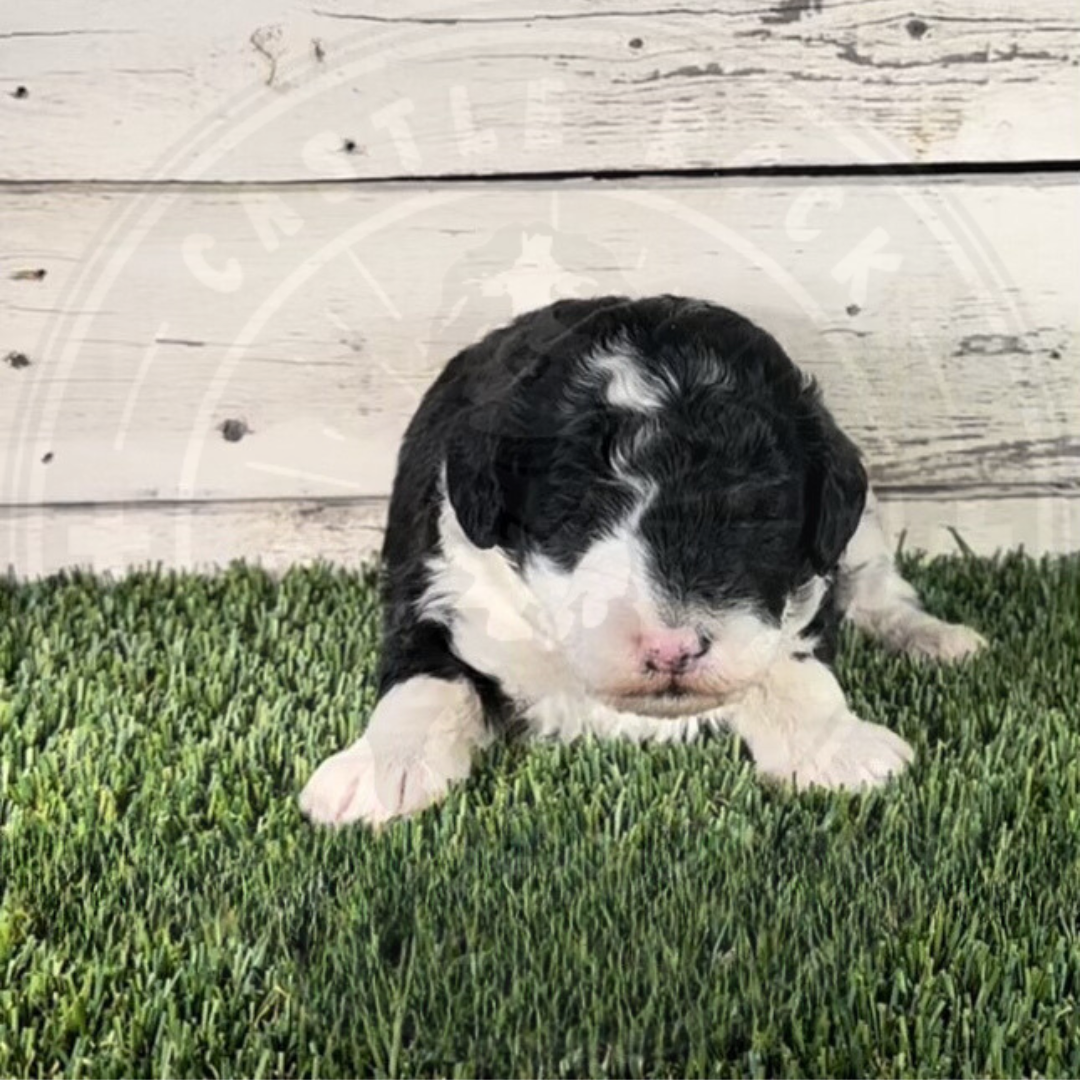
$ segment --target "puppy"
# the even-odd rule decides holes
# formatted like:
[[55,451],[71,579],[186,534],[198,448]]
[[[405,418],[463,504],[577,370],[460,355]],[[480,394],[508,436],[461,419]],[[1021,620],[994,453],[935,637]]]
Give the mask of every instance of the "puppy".
[[726,728],[745,741],[761,774],[798,786],[858,789],[878,785],[910,763],[913,751],[895,732],[852,715],[831,666],[841,616],[893,648],[945,661],[966,656],[985,644],[976,631],[929,616],[893,565],[858,452],[825,409],[818,390],[768,334],[730,309],[667,296],[563,301],[521,317],[453,358],[423,399],[401,447],[382,556],[384,617],[377,706],[361,739],[322,763],[301,793],[302,811],[319,824],[379,823],[423,810],[469,774],[474,751],[514,722],[537,735],[569,740],[586,733],[646,740],[689,739],[709,724]]

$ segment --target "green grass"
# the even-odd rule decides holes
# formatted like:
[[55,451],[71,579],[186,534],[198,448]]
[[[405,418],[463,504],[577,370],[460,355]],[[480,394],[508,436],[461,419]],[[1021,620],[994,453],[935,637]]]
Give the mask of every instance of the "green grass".
[[315,831],[300,818],[294,797],[318,760],[354,737],[370,706],[376,609],[365,577],[323,570],[290,572],[281,583],[239,566],[214,579],[143,573],[113,584],[78,575],[26,586],[0,583],[0,1075],[190,1076],[543,1075],[1080,1075],[1080,558],[1039,563],[1010,557],[906,563],[935,612],[971,621],[994,639],[991,653],[959,670],[927,669],[849,638],[840,673],[858,712],[894,725],[917,747],[914,771],[880,794],[794,796],[761,787],[732,741],[720,736],[689,747],[643,748],[620,744],[499,746],[443,807],[383,833]]

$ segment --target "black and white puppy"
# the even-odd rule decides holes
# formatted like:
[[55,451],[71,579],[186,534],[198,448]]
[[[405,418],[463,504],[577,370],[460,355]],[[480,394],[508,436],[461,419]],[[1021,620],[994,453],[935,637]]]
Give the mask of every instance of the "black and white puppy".
[[745,740],[761,774],[805,786],[856,788],[880,784],[909,763],[913,752],[899,735],[851,714],[831,667],[841,615],[894,648],[932,658],[961,658],[985,644],[975,631],[930,617],[893,565],[857,450],[825,409],[818,391],[771,336],[740,315],[709,303],[672,297],[637,300],[609,298],[561,302],[521,317],[454,357],[425,396],[401,446],[383,553],[384,626],[378,704],[361,739],[322,763],[301,793],[301,808],[317,823],[378,823],[432,805],[469,774],[473,752],[512,722],[541,735],[570,739],[585,733],[657,740],[687,739],[707,725],[724,726]]

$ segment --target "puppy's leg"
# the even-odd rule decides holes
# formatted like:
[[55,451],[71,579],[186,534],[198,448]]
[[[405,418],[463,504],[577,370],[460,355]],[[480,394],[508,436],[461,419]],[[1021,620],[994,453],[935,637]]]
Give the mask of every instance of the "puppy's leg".
[[877,510],[876,498],[870,490],[861,521],[841,560],[838,581],[838,600],[846,615],[858,627],[890,648],[915,656],[948,661],[960,659],[978,651],[986,645],[985,639],[972,628],[942,621],[924,611],[915,590],[899,573],[889,550]]
[[384,691],[362,737],[346,749],[323,761],[300,795],[301,810],[316,823],[342,825],[359,820],[375,826],[394,818],[414,814],[443,798],[452,783],[464,779],[470,773],[473,751],[490,741],[480,695],[474,682],[460,671],[448,655],[425,664],[405,663],[396,655],[391,679],[384,678]]
[[773,665],[763,683],[749,690],[720,716],[726,726],[746,742],[760,774],[781,781],[793,781],[797,788],[818,787],[857,790],[881,785],[891,776],[903,771],[914,755],[909,745],[899,736],[883,726],[862,721],[850,711],[832,670],[818,660],[785,658]]

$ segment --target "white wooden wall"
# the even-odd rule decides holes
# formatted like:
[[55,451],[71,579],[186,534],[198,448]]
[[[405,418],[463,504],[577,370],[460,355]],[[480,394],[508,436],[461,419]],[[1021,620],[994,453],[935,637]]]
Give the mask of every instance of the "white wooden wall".
[[78,563],[113,570],[149,560],[192,567],[244,556],[274,566],[319,557],[354,563],[377,544],[399,436],[424,387],[455,349],[514,313],[566,294],[673,291],[710,297],[756,317],[824,384],[834,411],[867,453],[891,526],[930,551],[955,550],[954,529],[976,550],[1080,548],[1080,9],[1073,0],[940,0],[923,10],[892,0],[681,0],[677,5],[551,0],[161,2],[41,0],[0,6],[0,564],[31,575]]

